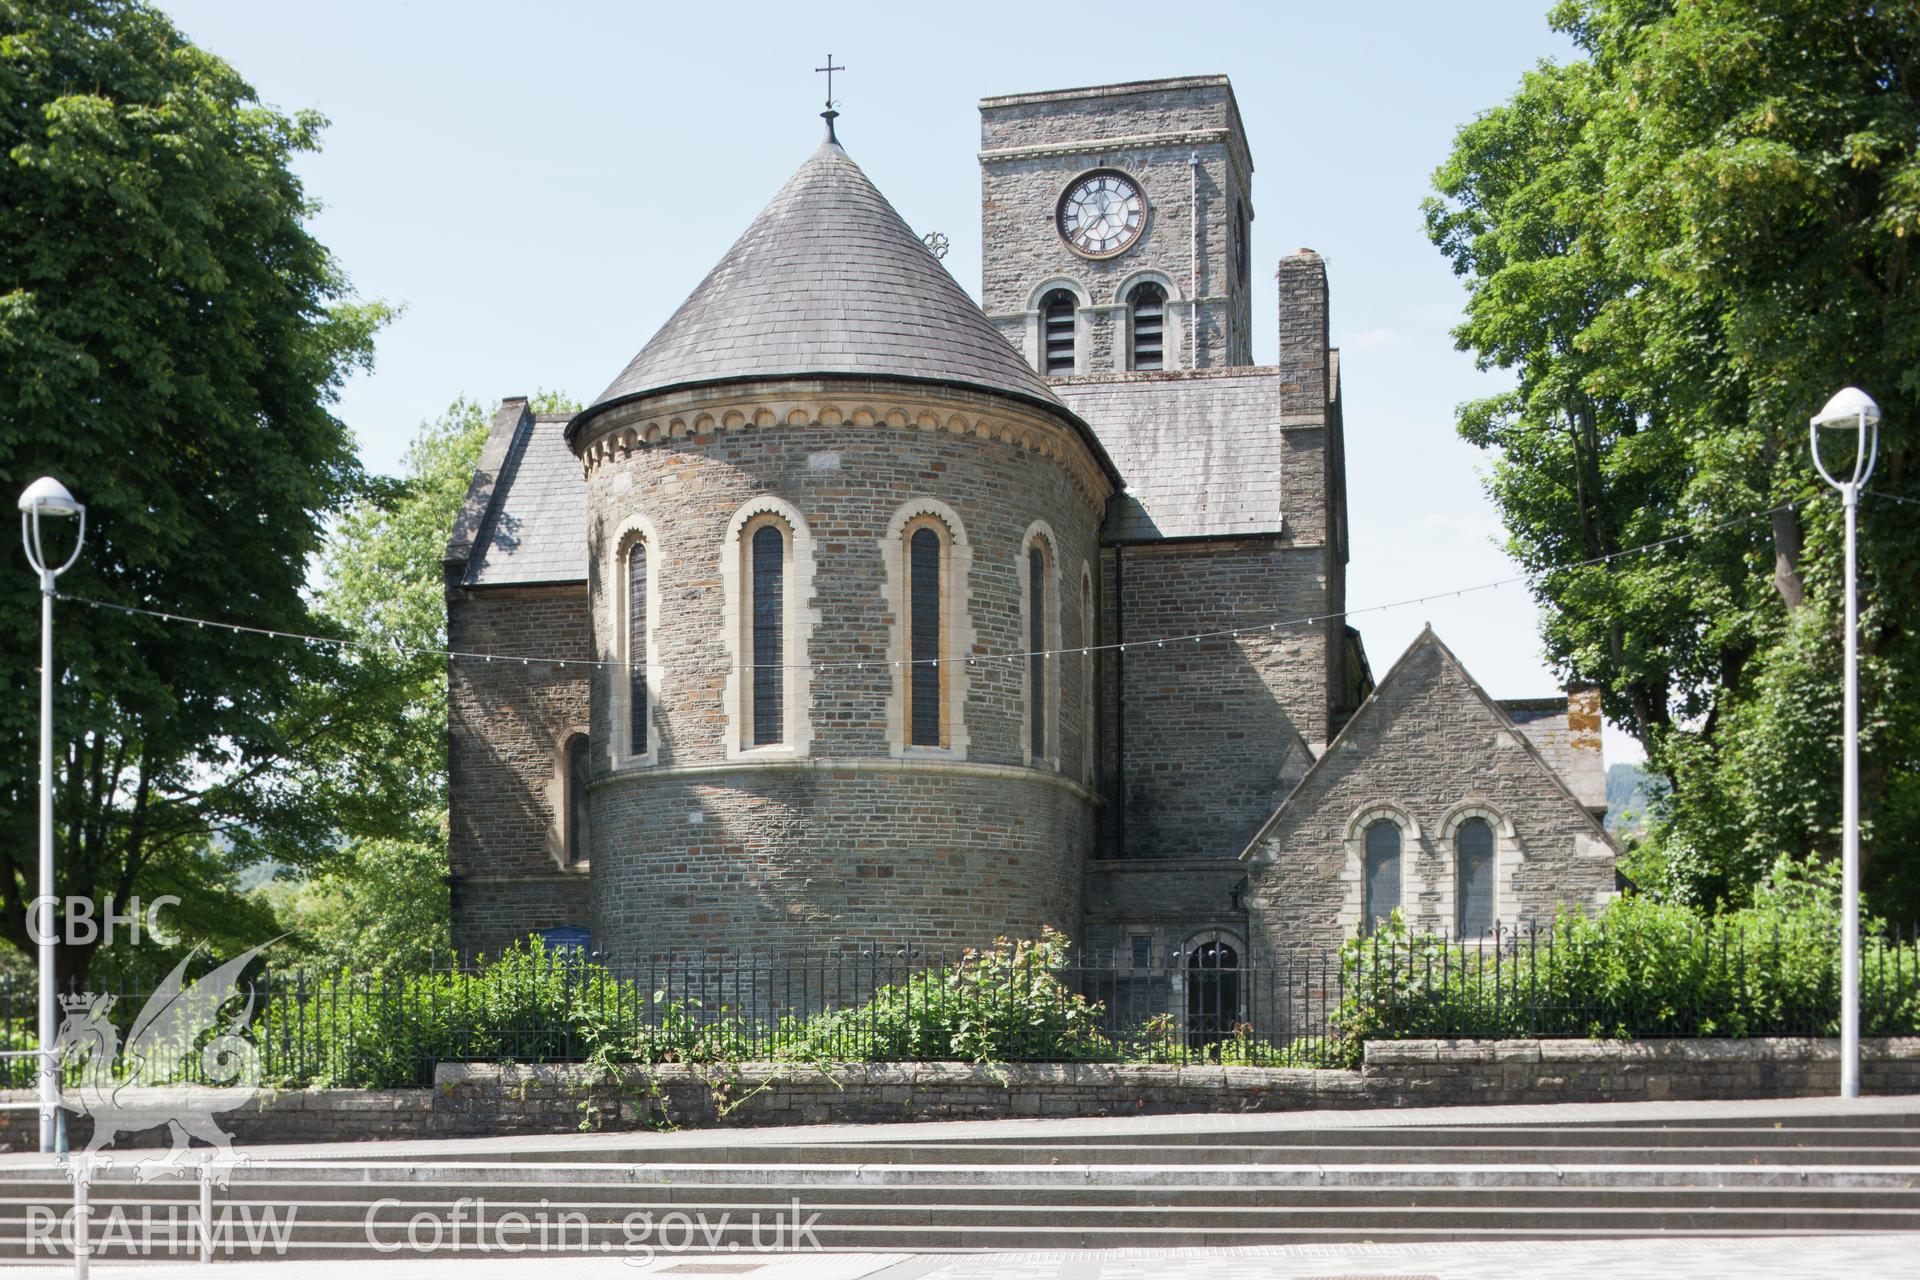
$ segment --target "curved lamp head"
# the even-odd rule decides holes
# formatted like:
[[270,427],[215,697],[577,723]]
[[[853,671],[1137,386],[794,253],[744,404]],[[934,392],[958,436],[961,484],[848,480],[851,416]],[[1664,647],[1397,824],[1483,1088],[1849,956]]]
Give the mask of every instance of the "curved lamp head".
[[22,494],[18,502],[19,509],[24,512],[35,512],[53,515],[79,515],[83,510],[82,506],[61,483],[51,477],[42,477],[31,484]]
[[[1810,441],[1814,464],[1822,476],[1829,484],[1841,489],[1863,485],[1873,470],[1877,457],[1877,429],[1881,414],[1879,406],[1866,392],[1854,387],[1847,387],[1836,393],[1810,422]],[[1820,455],[1821,433],[1823,429],[1852,431],[1856,433],[1856,446],[1853,456],[1852,475],[1842,478],[1829,471]]]
[[[76,500],[61,483],[50,477],[42,477],[34,482],[22,493],[17,504],[22,514],[22,535],[29,560],[35,571],[45,576],[57,576],[67,570],[77,560],[85,534],[85,506]],[[55,568],[45,553],[40,523],[42,516],[77,517],[79,522],[73,552]]]

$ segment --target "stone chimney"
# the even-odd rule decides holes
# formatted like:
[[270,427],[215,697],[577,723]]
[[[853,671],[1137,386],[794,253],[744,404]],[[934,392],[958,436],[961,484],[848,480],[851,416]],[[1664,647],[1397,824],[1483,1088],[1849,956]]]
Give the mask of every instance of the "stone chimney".
[[1282,387],[1281,413],[1291,415],[1325,412],[1329,398],[1329,330],[1327,278],[1323,259],[1312,250],[1303,248],[1281,259],[1277,269],[1279,313],[1279,364]]

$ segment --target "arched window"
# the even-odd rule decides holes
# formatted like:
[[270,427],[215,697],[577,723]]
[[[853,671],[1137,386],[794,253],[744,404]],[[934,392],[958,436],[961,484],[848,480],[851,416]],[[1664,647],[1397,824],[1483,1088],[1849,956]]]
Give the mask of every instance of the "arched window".
[[564,800],[566,807],[564,835],[564,854],[566,865],[575,867],[589,858],[589,811],[588,784],[590,764],[590,744],[587,734],[578,733],[569,737],[565,745],[565,775]]
[[908,742],[915,746],[943,746],[945,735],[944,699],[942,695],[943,668],[940,662],[942,638],[942,569],[946,543],[931,523],[920,523],[911,528],[908,536],[910,705]]
[[[885,710],[889,749],[895,757],[933,754],[964,761],[971,741],[968,726],[969,663],[963,659],[975,652],[976,632],[968,609],[973,553],[961,518],[938,499],[923,496],[910,499],[897,510],[880,545],[886,549],[883,591],[888,608],[887,662],[891,683]],[[1024,575],[1016,574],[1012,585],[1019,591]]]
[[1047,709],[1047,637],[1049,633],[1047,614],[1047,565],[1045,552],[1038,542],[1029,545],[1027,558],[1028,642],[1028,689],[1030,749],[1032,760],[1037,763],[1048,756]]
[[1365,849],[1363,930],[1368,933],[1388,921],[1393,911],[1401,906],[1402,880],[1401,873],[1402,835],[1399,824],[1385,818],[1373,821],[1365,830]]
[[1455,834],[1457,881],[1457,923],[1461,938],[1483,938],[1492,932],[1494,916],[1495,842],[1492,826],[1483,817],[1470,817],[1460,824]]
[[649,610],[649,548],[644,540],[636,538],[627,545],[625,556],[624,593],[625,628],[623,637],[627,694],[627,755],[643,756],[649,749],[649,695],[647,677]]
[[806,518],[798,508],[774,494],[761,493],[741,505],[730,520],[718,554],[723,639],[728,669],[721,692],[725,719],[725,745],[728,760],[788,758],[810,755],[813,736],[809,658],[813,628],[821,616],[814,606],[814,542]]
[[1043,370],[1049,376],[1065,376],[1075,373],[1075,344],[1077,301],[1071,290],[1059,289],[1050,292],[1041,300],[1041,312],[1043,351]]
[[1160,370],[1164,368],[1164,349],[1166,292],[1159,284],[1149,281],[1135,286],[1128,295],[1131,330],[1130,368],[1141,371]]
[[751,636],[749,651],[753,670],[749,741],[756,747],[784,742],[784,708],[786,651],[784,598],[787,551],[785,531],[777,519],[769,519],[754,530],[749,543],[751,596],[750,622]]

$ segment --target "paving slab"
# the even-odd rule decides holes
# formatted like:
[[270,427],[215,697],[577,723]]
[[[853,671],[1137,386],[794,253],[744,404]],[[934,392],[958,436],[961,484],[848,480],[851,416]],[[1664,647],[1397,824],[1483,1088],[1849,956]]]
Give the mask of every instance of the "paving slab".
[[[636,1280],[684,1276],[737,1276],[747,1280],[1388,1280],[1582,1280],[1603,1274],[1610,1280],[1819,1280],[1826,1277],[1911,1275],[1920,1233],[1851,1236],[1685,1239],[1562,1242],[1327,1245],[1165,1250],[1065,1251],[956,1255],[929,1254],[673,1255],[650,1258],[567,1258],[562,1265],[569,1280]],[[459,1257],[337,1262],[221,1262],[216,1273],[225,1280],[523,1280],[554,1269],[556,1259],[465,1255]],[[94,1274],[142,1280],[205,1280],[207,1269],[191,1264],[96,1264]],[[0,1277],[19,1276],[45,1280],[51,1267],[0,1267]]]

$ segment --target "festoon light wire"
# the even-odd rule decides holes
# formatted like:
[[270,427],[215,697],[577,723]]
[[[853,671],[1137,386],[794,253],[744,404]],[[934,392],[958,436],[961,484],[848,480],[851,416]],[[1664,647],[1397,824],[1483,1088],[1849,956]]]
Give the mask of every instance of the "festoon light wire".
[[[1532,581],[1546,575],[1602,565],[1759,520],[1813,502],[1813,498],[1802,498],[1599,556],[1467,586],[1356,609],[1323,612],[1290,619],[1163,637],[1000,653],[913,659],[853,659],[777,664],[737,663],[742,672],[777,665],[784,669],[880,669],[962,662],[975,665],[1107,652],[1123,653],[1277,632],[1284,629],[1394,610]],[[61,592],[56,599],[86,607],[232,633],[291,640],[349,650],[477,662],[588,669],[625,668],[639,664],[617,659],[579,659],[440,648],[352,637],[329,637],[191,616],[163,610],[120,604]],[[1910,504],[1913,500],[1866,489],[1868,494]]]

